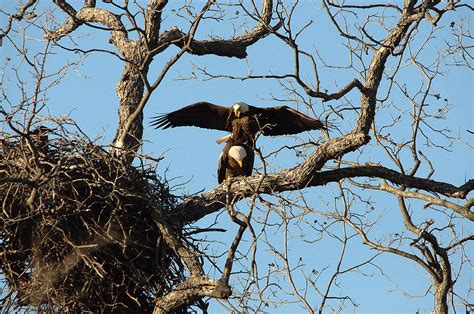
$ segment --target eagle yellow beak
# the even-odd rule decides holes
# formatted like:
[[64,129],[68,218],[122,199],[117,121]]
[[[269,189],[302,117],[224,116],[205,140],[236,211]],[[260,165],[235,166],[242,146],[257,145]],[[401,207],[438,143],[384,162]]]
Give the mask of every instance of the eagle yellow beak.
[[238,163],[241,169],[243,166],[243,161],[241,160],[237,160]]

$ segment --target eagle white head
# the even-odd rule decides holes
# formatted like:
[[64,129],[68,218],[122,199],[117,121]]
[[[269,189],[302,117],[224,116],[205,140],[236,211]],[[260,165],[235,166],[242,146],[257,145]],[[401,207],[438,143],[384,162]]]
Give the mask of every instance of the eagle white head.
[[249,106],[247,103],[243,102],[237,102],[233,105],[233,109],[235,116],[239,118],[241,114],[246,114],[249,110]]
[[243,167],[243,161],[247,156],[247,152],[245,148],[241,146],[232,146],[229,150],[229,156],[234,159],[238,163],[241,168]]

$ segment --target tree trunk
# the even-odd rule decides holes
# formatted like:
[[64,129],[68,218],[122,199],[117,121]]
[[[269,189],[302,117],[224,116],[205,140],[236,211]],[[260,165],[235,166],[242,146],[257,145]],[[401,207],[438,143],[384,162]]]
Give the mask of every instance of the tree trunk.
[[124,140],[120,140],[121,136],[124,131],[124,126],[129,118],[134,112],[139,104],[144,92],[144,83],[140,76],[140,71],[137,66],[130,63],[126,63],[120,82],[116,86],[116,91],[119,98],[118,123],[117,132],[113,142],[113,146],[119,149],[137,151],[140,146],[143,132],[143,113],[140,113],[139,115],[132,124],[130,129]]
[[436,314],[447,313],[448,313],[447,294],[448,296],[449,286],[443,283],[435,287],[435,291],[434,300],[435,306],[434,311]]

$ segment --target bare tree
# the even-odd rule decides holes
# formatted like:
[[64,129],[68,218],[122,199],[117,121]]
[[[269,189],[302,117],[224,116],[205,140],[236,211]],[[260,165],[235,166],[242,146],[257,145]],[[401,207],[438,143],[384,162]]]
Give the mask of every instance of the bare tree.
[[[139,2],[87,1],[79,8],[63,0],[52,1],[51,12],[39,7],[38,1],[30,0],[21,5],[15,14],[1,11],[8,19],[0,35],[4,45],[12,45],[36,81],[31,89],[16,70],[21,98],[14,97],[4,86],[1,111],[4,119],[0,154],[5,161],[0,164],[1,201],[3,205],[1,267],[12,292],[2,299],[5,307],[28,306],[53,310],[80,310],[172,312],[185,310],[191,304],[207,311],[203,298],[222,299],[221,304],[230,311],[260,311],[273,304],[298,302],[307,312],[345,309],[358,304],[350,294],[333,292],[346,274],[374,267],[384,276],[386,271],[376,260],[388,252],[415,263],[431,278],[429,291],[434,297],[434,312],[445,313],[459,301],[466,309],[473,308],[464,289],[457,294],[456,283],[470,263],[469,245],[474,238],[471,228],[473,178],[458,186],[432,178],[437,167],[430,159],[430,146],[447,150],[455,139],[453,131],[436,123],[447,118],[447,100],[432,111],[428,103],[444,99],[432,86],[444,74],[443,69],[451,66],[472,69],[472,38],[467,23],[450,24],[453,38],[433,61],[424,57],[446,16],[455,12],[472,12],[472,6],[464,1],[405,1],[401,4],[384,3],[354,4],[325,0],[320,3],[347,50],[349,64],[332,65],[317,51],[302,47],[301,37],[311,29],[313,22],[297,20],[300,3],[264,0],[260,9],[252,2],[220,3],[216,1],[184,4],[172,13],[177,25],[163,30],[162,24],[169,2],[149,0],[144,8]],[[323,137],[265,154],[257,148],[262,164],[254,176],[234,179],[206,192],[179,200],[172,196],[166,183],[154,174],[153,158],[137,154],[142,144],[144,107],[172,67],[184,54],[245,58],[249,47],[268,35],[281,41],[293,52],[292,73],[262,73],[239,77],[223,72],[215,74],[200,66],[196,72],[200,79],[277,80],[285,97],[273,96],[272,101],[291,102],[325,118],[331,129]],[[87,138],[72,121],[41,116],[46,106],[46,91],[58,84],[68,69],[78,66],[74,62],[52,71],[46,67],[47,56],[58,49],[84,54],[105,53],[122,61],[125,67],[115,89],[119,98],[117,131],[108,151]],[[221,254],[213,255],[198,235],[220,230],[219,225],[202,229],[190,226],[200,219],[222,209],[238,230]],[[313,267],[310,262],[290,256],[295,233],[298,241],[314,248],[325,238],[341,248],[330,269]],[[197,30],[208,21],[230,22],[226,13],[234,9],[244,13],[244,24],[253,23],[249,30],[229,39],[196,39]],[[396,200],[405,230],[373,237],[374,230],[385,225],[382,216],[372,214],[380,204],[370,196],[384,193]],[[77,44],[74,36],[82,28],[109,33],[112,49],[104,45],[89,50]],[[292,151],[302,161],[293,168],[273,171],[272,157],[284,150]],[[345,82],[337,82],[334,91],[324,89],[330,84],[321,73],[342,67],[353,77]],[[357,263],[347,264],[347,251],[357,239],[373,250]],[[155,57],[171,47],[179,48],[155,77],[149,70]],[[82,294],[99,285],[103,292],[117,286],[112,299],[85,300]],[[331,195],[324,198],[318,208],[306,193],[311,187],[333,187]],[[29,27],[43,36],[44,49],[36,54],[28,49]],[[409,68],[420,76],[419,86],[407,88],[402,72]],[[260,250],[268,250],[275,260],[263,265]],[[377,164],[363,154],[386,154]],[[217,277],[207,275],[208,266],[221,273]],[[136,265],[153,260],[146,271]],[[92,280],[77,278],[82,271]],[[271,234],[283,235],[277,241]],[[399,103],[405,104],[402,116]],[[66,290],[66,284],[78,286]],[[52,273],[60,266],[65,270]],[[48,123],[48,129],[38,127]]]

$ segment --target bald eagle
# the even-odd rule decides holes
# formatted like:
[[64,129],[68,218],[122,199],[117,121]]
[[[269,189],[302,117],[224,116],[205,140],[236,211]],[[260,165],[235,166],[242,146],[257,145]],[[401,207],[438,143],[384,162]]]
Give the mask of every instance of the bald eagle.
[[[264,135],[274,136],[279,135],[296,134],[305,131],[320,129],[326,129],[321,121],[312,118],[286,106],[273,107],[267,108],[258,108],[247,104],[243,102],[237,102],[230,108],[217,105],[207,102],[198,102],[170,113],[154,117],[151,124],[156,128],[161,128],[165,129],[173,127],[184,126],[190,126],[227,131],[232,133],[232,139],[248,142],[253,148],[255,136],[259,131]],[[229,138],[229,136],[218,140],[218,143],[226,142]]]
[[245,144],[241,143],[237,143],[233,141],[229,141],[224,148],[219,158],[218,165],[218,183],[222,183],[226,179],[230,177],[245,176],[250,176],[252,173],[254,161],[254,153],[253,149],[249,146]]

